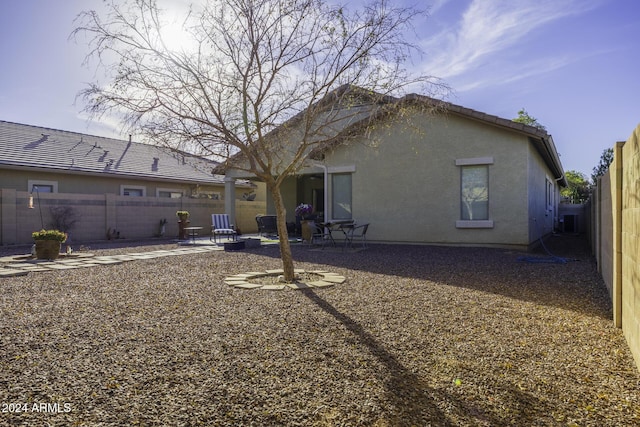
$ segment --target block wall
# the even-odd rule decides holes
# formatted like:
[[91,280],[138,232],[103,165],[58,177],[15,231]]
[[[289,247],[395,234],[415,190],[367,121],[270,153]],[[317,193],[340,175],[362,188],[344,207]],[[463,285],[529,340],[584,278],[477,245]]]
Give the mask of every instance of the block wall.
[[622,170],[622,179],[621,248],[622,326],[623,332],[632,350],[637,365],[640,367],[640,226],[640,125],[627,141],[622,148],[623,165]]
[[[72,208],[78,219],[70,232],[72,244],[107,239],[108,231],[119,233],[121,238],[134,239],[152,238],[160,234],[160,221],[166,218],[165,237],[178,237],[178,219],[175,211],[184,210],[190,211],[190,225],[203,227],[202,235],[210,235],[211,213],[225,213],[224,201],[219,200],[192,198],[175,199],[154,197],[139,197],[119,196],[114,194],[94,195],[71,193],[43,193],[31,195],[30,193],[11,189],[0,189],[0,245],[19,245],[32,243],[31,233],[42,228],[52,228],[51,207],[63,206]],[[244,233],[257,233],[256,214],[266,214],[266,202],[236,200],[236,213],[235,224]]]
[[593,212],[591,229],[595,231],[591,238],[592,247],[597,259],[599,269],[610,294],[613,308],[614,324],[622,329],[638,367],[640,367],[640,126],[638,126],[626,142],[617,143],[614,149],[614,159],[607,173],[599,179],[597,187],[592,195]]

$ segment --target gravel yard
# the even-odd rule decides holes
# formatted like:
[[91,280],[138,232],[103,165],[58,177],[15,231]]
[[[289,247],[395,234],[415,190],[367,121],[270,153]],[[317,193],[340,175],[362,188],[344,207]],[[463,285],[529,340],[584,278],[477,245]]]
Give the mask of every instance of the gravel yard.
[[[578,259],[565,264],[521,262],[519,252],[500,249],[375,245],[359,253],[318,252],[295,246],[296,268],[329,270],[347,277],[346,283],[323,289],[270,291],[235,289],[223,283],[225,276],[280,267],[277,246],[241,252],[215,252],[128,262],[118,265],[38,273],[0,280],[0,425],[51,426],[191,425],[298,426],[640,426],[640,375],[620,330],[613,327],[609,297],[581,238],[561,236],[551,238],[548,247],[557,255]],[[103,255],[170,248],[174,245],[101,249],[93,246],[90,252]]]

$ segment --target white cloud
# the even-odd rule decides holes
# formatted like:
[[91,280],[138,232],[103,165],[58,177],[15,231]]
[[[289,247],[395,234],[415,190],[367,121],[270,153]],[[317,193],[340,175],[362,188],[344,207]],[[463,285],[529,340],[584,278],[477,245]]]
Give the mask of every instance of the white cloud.
[[525,80],[534,76],[552,72],[574,63],[596,56],[609,54],[619,49],[609,49],[590,52],[586,54],[573,53],[555,57],[549,56],[541,58],[533,58],[529,61],[524,63],[514,63],[509,65],[499,66],[505,73],[498,74],[493,72],[485,73],[474,73],[473,79],[468,79],[462,78],[462,83],[456,87],[457,91],[462,92],[484,87],[501,84],[507,84]]
[[439,10],[445,5],[451,1],[452,0],[433,0],[428,6],[430,14],[434,14]]
[[[517,50],[531,33],[556,20],[590,10],[603,0],[582,1],[574,0],[473,0],[457,22],[452,23],[449,28],[424,41],[423,46],[426,53],[427,62],[422,65],[429,74],[448,80],[458,77],[463,77],[471,72],[475,73],[484,66],[490,66],[499,54]],[[527,69],[527,65],[521,64],[518,68]],[[504,76],[499,80],[504,81]]]

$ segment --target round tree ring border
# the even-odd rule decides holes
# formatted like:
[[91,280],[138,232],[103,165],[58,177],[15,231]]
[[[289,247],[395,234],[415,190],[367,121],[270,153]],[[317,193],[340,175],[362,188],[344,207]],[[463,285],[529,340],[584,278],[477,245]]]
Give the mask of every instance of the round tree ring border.
[[336,273],[329,272],[322,270],[313,270],[309,271],[302,269],[295,269],[293,273],[298,274],[308,273],[320,276],[320,279],[311,282],[297,281],[294,283],[288,283],[266,284],[252,283],[252,279],[268,277],[276,277],[283,274],[285,270],[279,269],[267,270],[260,272],[252,272],[242,273],[232,276],[227,277],[223,280],[227,285],[241,289],[281,290],[288,289],[296,289],[294,290],[317,288],[324,288],[343,283],[347,280],[345,277]]

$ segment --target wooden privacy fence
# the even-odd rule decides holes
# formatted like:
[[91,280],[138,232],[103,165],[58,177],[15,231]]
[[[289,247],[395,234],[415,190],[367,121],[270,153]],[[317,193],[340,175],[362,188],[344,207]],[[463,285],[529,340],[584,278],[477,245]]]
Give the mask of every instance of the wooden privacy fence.
[[[161,220],[166,219],[165,237],[178,237],[178,219],[175,211],[185,210],[190,212],[190,226],[203,226],[203,234],[209,234],[212,213],[225,213],[224,201],[207,199],[186,198],[135,197],[111,194],[95,195],[68,193],[45,193],[35,194],[3,188],[0,192],[0,245],[28,244],[32,243],[31,233],[42,228],[51,228],[53,221],[52,208],[63,207],[70,208],[77,220],[69,232],[73,243],[88,241],[106,240],[109,234],[129,239],[143,239],[161,235]],[[266,202],[236,200],[235,226],[244,233],[258,232],[255,216],[266,212]]]
[[590,204],[591,225],[589,234],[593,252],[597,260],[598,268],[609,291],[613,307],[614,324],[622,329],[637,364],[640,368],[640,126],[638,126],[626,142],[618,142],[614,148],[614,159],[607,173],[600,178],[593,192]]

